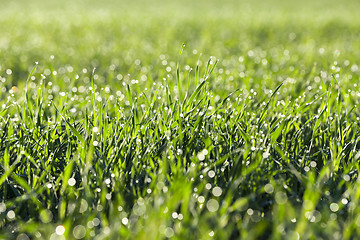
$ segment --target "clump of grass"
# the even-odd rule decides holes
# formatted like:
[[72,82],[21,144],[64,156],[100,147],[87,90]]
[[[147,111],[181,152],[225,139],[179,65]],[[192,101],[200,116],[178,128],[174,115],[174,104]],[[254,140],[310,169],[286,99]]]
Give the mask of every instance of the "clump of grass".
[[[354,80],[359,77],[356,52],[359,37],[355,34],[340,34],[336,41],[325,37],[357,28],[357,23],[338,22],[328,31],[329,18],[319,25],[320,31],[301,22],[282,24],[288,17],[268,22],[266,16],[251,23],[227,24],[231,19],[216,17],[216,22],[203,15],[186,20],[179,18],[151,18],[149,30],[130,16],[126,24],[116,22],[114,16],[93,12],[105,18],[101,21],[82,20],[78,23],[49,21],[59,31],[50,36],[60,39],[58,47],[43,43],[43,52],[33,50],[31,41],[24,43],[14,35],[14,44],[23,43],[22,53],[15,47],[8,47],[8,63],[0,63],[0,221],[1,237],[5,239],[112,239],[123,238],[146,239],[186,238],[223,239],[235,238],[258,239],[286,239],[311,238],[352,239],[359,235],[360,215],[358,208],[359,113],[357,109],[359,90]],[[157,30],[158,25],[167,29],[166,42],[177,43],[182,36],[190,36],[178,54],[173,45],[163,51]],[[29,22],[40,38],[45,36],[46,23],[40,24],[36,18]],[[83,32],[83,27],[89,27],[88,38],[81,43],[75,41]],[[128,27],[134,30],[137,37],[121,38]],[[21,32],[31,35],[18,18],[13,17]],[[222,57],[218,58],[200,54],[192,46]],[[310,41],[312,35],[324,40],[321,44]],[[210,24],[218,34],[203,30]],[[71,46],[63,38],[64,34],[75,42]],[[40,64],[29,64],[31,59],[41,59]],[[339,43],[349,43],[337,51]],[[195,31],[184,28],[189,23]],[[243,38],[240,44],[235,35]],[[47,57],[52,48],[56,52]],[[111,36],[120,40],[119,45]],[[258,39],[266,39],[262,45]]]
[[[191,87],[181,98],[181,80],[179,70],[177,74],[177,87],[161,84],[145,91],[137,91],[127,85],[125,102],[111,96],[101,89],[98,93],[93,71],[89,88],[82,94],[83,102],[75,109],[68,104],[71,92],[60,95],[49,100],[45,77],[41,78],[35,99],[28,97],[36,92],[25,89],[25,98],[16,102],[9,101],[2,112],[1,125],[1,139],[2,159],[0,180],[2,201],[1,209],[3,236],[11,237],[17,234],[26,234],[30,237],[45,238],[65,237],[70,238],[96,237],[101,238],[127,237],[144,238],[150,234],[156,238],[214,236],[218,238],[248,237],[255,238],[271,235],[275,238],[300,236],[309,237],[315,234],[326,237],[332,236],[337,232],[343,236],[352,236],[356,231],[358,214],[356,210],[357,153],[358,134],[351,110],[344,103],[343,92],[335,76],[328,86],[324,85],[323,92],[306,101],[295,99],[279,100],[281,85],[259,100],[254,92],[245,93],[243,89],[236,90],[219,102],[210,89],[216,63],[210,59],[201,74],[201,68],[197,69],[196,76],[200,76],[198,85]],[[195,78],[189,75],[188,86],[192,85]],[[85,112],[82,116],[74,115],[77,111]],[[34,68],[29,78],[36,73]]]

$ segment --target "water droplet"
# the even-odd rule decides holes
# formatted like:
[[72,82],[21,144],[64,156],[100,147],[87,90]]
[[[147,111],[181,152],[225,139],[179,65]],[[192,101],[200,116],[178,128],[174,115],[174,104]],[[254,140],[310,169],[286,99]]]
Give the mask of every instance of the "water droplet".
[[107,193],[105,197],[106,197],[107,200],[111,200],[112,196],[112,194],[111,193]]
[[269,183],[265,185],[264,188],[265,192],[269,194],[272,193],[273,193],[274,189],[274,186],[273,188],[272,184]]
[[212,191],[212,194],[216,197],[217,197],[221,196],[222,192],[222,189],[219,187],[214,187]]
[[45,209],[41,211],[39,215],[40,219],[43,223],[48,223],[52,221],[53,215],[51,211],[47,209]]
[[81,239],[85,237],[86,233],[86,228],[82,225],[79,225],[75,226],[73,230],[73,234],[76,239]]
[[92,222],[93,226],[98,226],[100,224],[100,220],[98,218],[94,218]]
[[3,203],[0,203],[0,213],[4,212],[5,210],[6,212],[6,207],[5,203],[1,202]]
[[317,166],[317,163],[315,161],[311,161],[310,164],[311,168],[312,166],[313,168]]
[[30,240],[30,238],[24,233],[22,233],[18,235],[16,239],[17,240]]
[[122,223],[125,225],[129,224],[128,223],[128,218],[124,217],[122,220]]
[[205,154],[204,156],[203,152],[201,152],[197,154],[199,160],[202,161],[205,159]]
[[86,200],[85,199],[81,199],[79,212],[82,213],[86,211],[88,207],[88,204]]
[[350,181],[350,176],[346,174],[343,176],[343,179],[346,181]]
[[330,210],[333,212],[337,212],[339,209],[339,207],[337,203],[331,203],[330,206]]
[[176,219],[178,217],[178,213],[177,212],[173,212],[172,214],[172,218]]
[[215,175],[215,171],[211,170],[208,172],[208,176],[211,178],[213,178]]
[[219,205],[218,201],[214,199],[210,199],[207,203],[206,206],[210,213],[211,212],[215,212],[219,209]]
[[68,183],[69,186],[74,186],[76,184],[76,180],[73,178],[69,178]]
[[182,149],[177,149],[177,155],[182,155],[183,153]]
[[58,225],[55,230],[55,233],[60,236],[64,234],[65,232],[65,227],[62,225]]
[[12,210],[11,210],[7,213],[7,217],[9,220],[13,220],[15,217],[15,212]]

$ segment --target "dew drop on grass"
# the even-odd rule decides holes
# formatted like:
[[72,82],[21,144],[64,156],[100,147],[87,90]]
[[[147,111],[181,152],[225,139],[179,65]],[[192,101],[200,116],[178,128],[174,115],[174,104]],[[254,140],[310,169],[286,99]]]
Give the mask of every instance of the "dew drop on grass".
[[216,212],[219,208],[219,204],[217,200],[215,199],[210,199],[206,204],[206,206],[210,213],[211,212]]
[[103,233],[106,235],[110,234],[111,230],[108,226],[107,226],[103,228]]
[[219,187],[214,187],[212,190],[212,194],[216,197],[217,197],[221,196],[222,192],[222,189]]
[[199,152],[201,153],[197,153],[199,154],[197,155],[199,160],[202,161],[205,159],[205,154],[204,156],[203,152]]
[[0,213],[4,212],[5,210],[6,212],[6,207],[5,203],[1,202],[3,203],[0,203]]
[[15,212],[12,210],[10,210],[7,214],[8,221],[9,220],[11,220],[9,221],[14,220],[15,216]]
[[339,209],[339,207],[337,203],[331,203],[330,206],[330,210],[333,212],[337,212]]
[[290,237],[287,239],[299,240],[300,238],[300,234],[299,233],[294,231],[290,231],[288,236]]
[[124,217],[122,220],[122,223],[125,225],[127,225],[129,221],[128,222],[128,218]]
[[208,150],[207,149],[203,149],[202,152],[205,156],[208,154]]
[[270,153],[268,152],[264,152],[263,155],[264,160],[265,159],[269,157],[270,155]]
[[100,220],[98,218],[94,218],[92,221],[93,226],[98,226],[100,224]]
[[311,161],[310,164],[311,168],[312,166],[313,168],[317,166],[317,163],[315,161]]
[[171,228],[169,227],[165,229],[164,234],[167,238],[170,238],[174,236],[174,230]]
[[269,194],[272,193],[273,193],[274,189],[274,186],[273,188],[272,184],[269,183],[265,185],[264,188],[265,192]]
[[350,176],[346,174],[343,176],[343,179],[346,181],[350,181]]
[[213,178],[215,175],[215,171],[211,170],[208,172],[208,176],[211,178]]
[[22,233],[18,235],[16,239],[17,240],[30,240],[30,238],[24,233]]
[[332,213],[331,215],[330,213],[330,220],[335,221],[337,220],[337,214],[336,213]]
[[166,207],[163,212],[165,215],[168,211],[168,207]]
[[51,211],[47,209],[45,209],[41,211],[39,215],[40,219],[43,223],[48,223],[52,221],[53,215]]
[[55,233],[60,236],[64,234],[65,232],[65,227],[62,225],[58,225],[55,230]]
[[73,232],[73,236],[77,239],[81,239],[85,237],[86,233],[86,228],[82,225],[78,225],[74,227]]
[[180,155],[178,156],[182,155],[183,152],[182,149],[177,149],[177,155]]
[[86,211],[88,207],[88,204],[86,200],[85,199],[81,199],[80,203],[80,207],[79,212],[82,213]]
[[87,228],[91,228],[90,229],[94,227],[93,222],[94,221],[88,221],[87,224]]

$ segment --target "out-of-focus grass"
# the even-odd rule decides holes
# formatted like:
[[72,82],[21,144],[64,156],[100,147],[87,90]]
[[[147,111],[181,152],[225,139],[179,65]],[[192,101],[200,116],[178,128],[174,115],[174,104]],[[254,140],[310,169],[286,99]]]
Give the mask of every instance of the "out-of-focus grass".
[[[77,1],[52,2],[46,1],[1,1],[0,20],[0,217],[1,237],[19,239],[35,238],[44,239],[115,239],[120,237],[137,239],[190,238],[299,239],[352,239],[357,237],[360,224],[358,179],[359,163],[358,99],[360,23],[357,11],[359,3],[353,0],[341,5],[334,1],[298,1],[286,3],[282,1],[196,1],[169,2],[151,1]],[[186,45],[179,59],[182,43]]]

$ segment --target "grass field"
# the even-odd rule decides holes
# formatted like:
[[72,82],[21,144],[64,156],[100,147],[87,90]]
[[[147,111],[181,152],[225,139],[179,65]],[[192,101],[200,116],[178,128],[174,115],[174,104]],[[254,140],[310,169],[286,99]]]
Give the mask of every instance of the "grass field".
[[360,96],[360,1],[350,0],[341,4],[337,1],[213,1],[116,1],[7,1],[0,1],[0,239],[332,239],[356,239],[360,237],[360,120],[359,102]]

